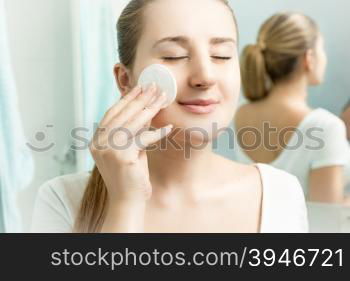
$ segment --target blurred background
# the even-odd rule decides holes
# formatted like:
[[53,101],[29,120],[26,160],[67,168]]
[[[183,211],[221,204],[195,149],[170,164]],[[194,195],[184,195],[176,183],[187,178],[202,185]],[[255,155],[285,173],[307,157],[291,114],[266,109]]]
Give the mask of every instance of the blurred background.
[[[0,126],[1,130],[0,153],[0,176],[1,180],[0,193],[0,231],[13,232],[28,232],[37,191],[40,185],[51,178],[64,174],[87,170],[92,167],[92,161],[87,149],[87,140],[91,137],[93,129],[109,106],[119,98],[112,71],[114,63],[118,62],[115,25],[117,18],[128,0],[0,0]],[[302,12],[316,19],[325,38],[326,49],[329,60],[325,84],[310,89],[309,103],[314,107],[323,107],[338,116],[350,97],[350,82],[349,75],[350,55],[348,51],[350,44],[350,22],[349,18],[350,2],[346,0],[231,0],[231,4],[238,20],[240,32],[240,48],[249,43],[255,43],[258,29],[262,22],[277,11],[293,10]],[[325,231],[350,232],[350,212],[338,206],[321,206],[316,213],[311,212],[313,219],[312,231]],[[217,152],[230,159],[234,159],[232,151],[228,147],[228,139],[224,135],[218,142]],[[71,133],[74,128],[79,128],[73,132],[81,138],[79,143],[74,143]],[[328,222],[328,229],[318,228]],[[80,149],[72,149],[72,145],[77,145]]]

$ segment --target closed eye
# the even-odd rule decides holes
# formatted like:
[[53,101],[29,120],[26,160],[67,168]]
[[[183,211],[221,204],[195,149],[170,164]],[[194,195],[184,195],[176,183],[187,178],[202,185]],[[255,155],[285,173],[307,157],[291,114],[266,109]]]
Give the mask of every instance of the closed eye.
[[226,57],[216,56],[212,56],[212,58],[216,59],[229,60],[232,58],[230,57]]
[[[168,60],[179,60],[188,58],[188,56],[183,56],[181,57],[164,57],[161,59]],[[232,58],[230,57],[226,57],[216,56],[212,56],[212,58],[217,59],[225,60],[229,60]]]
[[188,58],[187,56],[184,56],[180,57],[164,57],[161,59],[168,60],[179,60],[183,59]]

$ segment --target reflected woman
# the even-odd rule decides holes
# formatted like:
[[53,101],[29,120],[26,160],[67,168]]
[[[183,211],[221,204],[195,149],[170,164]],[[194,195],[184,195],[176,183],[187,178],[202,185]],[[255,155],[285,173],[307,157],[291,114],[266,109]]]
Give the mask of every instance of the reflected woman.
[[[343,171],[348,162],[350,153],[344,123],[337,117],[328,111],[320,108],[314,109],[307,105],[308,87],[321,84],[323,80],[327,62],[324,46],[324,39],[315,22],[309,17],[299,13],[279,13],[272,16],[261,26],[256,44],[245,46],[241,58],[241,66],[244,95],[249,102],[240,107],[236,114],[234,124],[239,145],[236,150],[237,161],[244,163],[250,163],[254,162],[267,163],[297,176],[302,185],[308,200],[312,201],[332,203],[344,203],[344,178]],[[260,138],[251,133],[241,133],[252,127],[260,134]]]

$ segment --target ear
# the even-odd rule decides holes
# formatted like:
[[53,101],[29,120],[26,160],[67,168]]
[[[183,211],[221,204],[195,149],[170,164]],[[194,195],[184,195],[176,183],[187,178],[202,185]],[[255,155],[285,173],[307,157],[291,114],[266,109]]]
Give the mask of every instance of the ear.
[[123,64],[119,63],[114,66],[114,74],[117,86],[122,96],[126,95],[127,93],[131,91],[133,83],[132,85],[131,73],[130,72]]

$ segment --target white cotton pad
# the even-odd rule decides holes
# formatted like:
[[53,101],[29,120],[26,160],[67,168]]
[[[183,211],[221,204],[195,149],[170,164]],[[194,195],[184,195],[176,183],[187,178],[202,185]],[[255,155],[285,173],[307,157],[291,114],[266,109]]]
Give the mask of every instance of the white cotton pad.
[[170,70],[165,66],[161,64],[152,64],[144,69],[140,75],[138,81],[138,85],[145,87],[154,82],[155,82],[159,90],[165,92],[167,96],[167,103],[162,107],[164,108],[168,106],[173,103],[176,98],[177,92],[177,85],[176,80],[174,76]]

